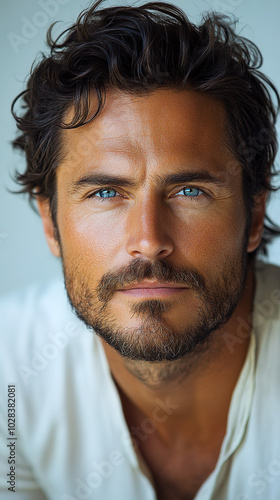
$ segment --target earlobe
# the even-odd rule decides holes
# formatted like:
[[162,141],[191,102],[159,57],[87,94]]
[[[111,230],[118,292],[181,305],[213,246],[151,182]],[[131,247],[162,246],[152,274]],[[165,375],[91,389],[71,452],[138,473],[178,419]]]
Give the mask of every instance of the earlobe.
[[258,196],[255,201],[252,211],[252,218],[250,230],[249,235],[249,239],[248,243],[247,252],[250,253],[256,250],[260,244],[263,232],[264,221],[265,211],[266,205],[267,193],[262,193],[264,194]]
[[49,203],[49,200],[40,198],[37,198],[37,203],[39,212],[42,219],[44,231],[47,241],[49,247],[53,255],[57,257],[61,257],[60,246],[56,236],[56,232],[55,227],[51,215]]

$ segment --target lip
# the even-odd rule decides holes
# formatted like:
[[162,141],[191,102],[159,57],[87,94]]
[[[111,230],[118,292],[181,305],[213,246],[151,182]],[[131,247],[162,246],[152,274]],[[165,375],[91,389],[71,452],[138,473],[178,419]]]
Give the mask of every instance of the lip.
[[150,282],[142,282],[144,283],[139,283],[128,286],[118,290],[117,291],[125,294],[126,295],[137,297],[165,297],[177,294],[187,290],[189,287],[184,287],[177,284],[170,283]]

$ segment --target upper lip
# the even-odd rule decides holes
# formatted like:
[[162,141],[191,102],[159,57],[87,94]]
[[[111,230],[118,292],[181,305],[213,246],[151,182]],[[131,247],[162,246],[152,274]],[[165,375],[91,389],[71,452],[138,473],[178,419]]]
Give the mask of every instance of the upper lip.
[[186,286],[178,284],[170,283],[153,282],[149,282],[145,281],[146,282],[143,282],[122,287],[121,290],[137,289],[141,289],[170,288],[187,288]]

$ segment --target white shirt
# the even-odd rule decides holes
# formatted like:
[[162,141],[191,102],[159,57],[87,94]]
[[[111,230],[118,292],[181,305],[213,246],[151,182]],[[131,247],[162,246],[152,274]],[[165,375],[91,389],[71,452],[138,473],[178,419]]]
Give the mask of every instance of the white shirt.
[[[140,463],[132,444],[118,394],[111,377],[108,365],[100,340],[78,320],[70,308],[62,282],[57,282],[42,289],[35,287],[0,300],[1,345],[0,356],[0,498],[22,500],[157,500],[147,467]],[[254,316],[254,327],[247,356],[232,397],[228,418],[227,430],[215,469],[197,493],[195,500],[280,500],[280,268],[258,263]],[[173,410],[168,401],[155,401],[154,419],[143,421],[140,432],[145,436],[154,431],[157,421],[168,418]],[[13,420],[7,422],[8,385],[15,385],[16,397],[16,416],[15,433],[12,439],[7,430],[13,429]],[[16,486],[14,494],[8,490],[12,483],[6,483],[12,476],[8,458],[13,459],[13,445],[15,449]],[[237,342],[242,342],[242,321],[236,337],[226,335],[224,340],[232,351]]]

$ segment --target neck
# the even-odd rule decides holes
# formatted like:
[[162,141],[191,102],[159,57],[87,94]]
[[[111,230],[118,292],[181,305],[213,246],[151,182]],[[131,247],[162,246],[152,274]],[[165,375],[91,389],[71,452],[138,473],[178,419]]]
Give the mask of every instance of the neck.
[[[252,313],[254,290],[253,268],[250,266],[243,296],[230,320],[221,328],[210,335],[206,343],[199,347],[190,355],[175,361],[154,363],[131,361],[123,358],[113,349],[103,342],[104,348],[114,380],[118,388],[123,405],[125,416],[130,424],[139,418],[152,418],[155,414],[155,408],[162,403],[170,407],[167,411],[168,417],[157,425],[158,431],[165,435],[166,439],[175,440],[177,435],[182,440],[182,433],[187,440],[192,436],[200,436],[202,440],[226,430],[227,417],[232,394],[245,360],[250,339],[251,326],[248,320]],[[238,333],[242,325],[242,337]]]

